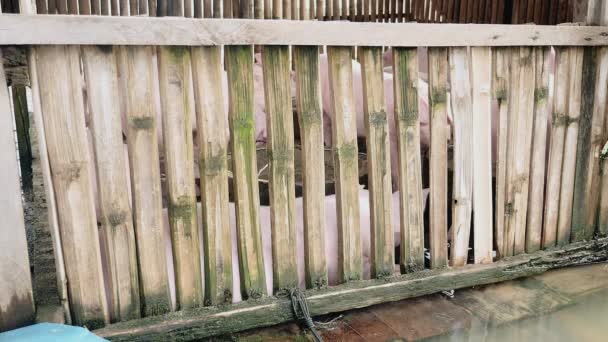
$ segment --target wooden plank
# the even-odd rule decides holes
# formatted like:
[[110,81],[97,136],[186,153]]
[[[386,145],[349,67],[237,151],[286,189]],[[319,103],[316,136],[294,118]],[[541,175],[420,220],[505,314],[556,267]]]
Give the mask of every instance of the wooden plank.
[[19,172],[13,127],[9,94],[3,66],[0,64],[0,105],[2,113],[0,117],[0,174],[0,186],[3,190],[0,195],[0,216],[4,222],[0,225],[0,290],[3,294],[0,298],[0,333],[33,323],[35,318],[35,311],[29,262],[24,220]]
[[362,279],[362,246],[360,234],[358,168],[358,155],[355,107],[353,90],[352,59],[351,53],[352,49],[348,47],[328,47],[328,62],[331,102],[332,109],[334,116],[332,127],[334,162],[334,170],[336,185],[336,192],[338,232],[338,269],[340,282]]
[[[601,151],[605,143],[604,132],[606,105],[606,99],[608,79],[608,49],[600,48],[594,53],[585,48],[583,76],[583,91],[590,86],[589,82],[593,82],[593,94],[585,93],[582,97],[583,103],[577,148],[577,161],[573,205],[572,228],[572,237],[574,241],[592,238],[595,231],[598,206],[600,202]],[[600,213],[600,217],[604,218],[606,214]],[[589,103],[589,98],[593,99],[593,103]],[[591,55],[596,58],[587,55]]]
[[259,197],[256,156],[255,133],[253,74],[253,52],[251,46],[232,46],[226,48],[225,52],[228,81],[229,109],[229,119],[231,136],[235,197],[237,236],[239,255],[239,270],[241,281],[241,290],[243,298],[257,298],[266,295],[266,291],[259,211]]
[[317,47],[295,47],[294,52],[294,62],[296,89],[296,100],[300,131],[300,139],[302,148],[304,220],[305,276],[307,288],[317,288],[326,286],[328,282],[325,254],[325,208],[324,204],[325,184],[325,171],[323,165],[323,121],[321,105],[319,54]]
[[493,221],[492,190],[492,90],[492,53],[490,48],[481,48],[473,47],[471,51],[472,104],[473,114],[472,120],[473,144],[473,178],[476,182],[473,186],[474,234],[474,257],[475,263],[491,263],[493,259],[493,242],[492,225]]
[[447,110],[447,100],[448,54],[446,48],[430,48],[428,52],[429,78],[430,133],[430,151],[429,164],[430,174],[429,179],[430,185],[430,230],[429,235],[431,259],[431,268],[441,268],[446,267],[448,262],[447,247],[447,151],[448,133]]
[[[308,291],[307,296],[308,306],[312,316],[369,306],[390,301],[396,301],[441,291],[499,282],[543,273],[554,268],[608,260],[608,239],[601,239],[592,241],[575,243],[563,248],[512,257],[493,264],[469,265],[456,269],[448,269],[428,271],[423,273],[398,276],[390,280],[373,280],[356,282],[319,291]],[[193,338],[202,338],[256,327],[273,325],[295,319],[292,305],[289,299],[267,299],[258,302],[242,303],[224,309],[212,308],[203,308],[182,313],[176,313],[129,322],[119,323],[94,332],[100,336],[115,341],[148,341],[155,338],[169,340],[187,336]]]
[[159,83],[162,113],[164,150],[167,179],[168,197],[168,208],[176,282],[177,310],[182,309],[202,306],[202,290],[200,262],[200,254],[196,204],[196,187],[194,181],[193,165],[194,161],[193,154],[192,123],[190,119],[193,115],[190,70],[191,59],[189,50],[184,47],[160,47],[158,51]]
[[557,239],[557,229],[559,208],[559,204],[562,164],[564,157],[564,146],[568,107],[570,52],[567,48],[556,49],[555,75],[554,82],[554,97],[552,121],[547,172],[543,234],[543,248],[555,246]]
[[166,17],[162,18],[142,17],[74,16],[2,15],[0,19],[0,45],[63,45],[67,44],[88,45],[242,45],[248,44],[265,45],[320,45],[343,46],[433,46],[437,47],[462,46],[598,46],[608,45],[608,38],[603,27],[594,26],[474,25],[401,23],[395,26],[379,23],[337,22],[325,23],[314,21],[248,20],[241,19],[225,20],[195,20],[187,18]]
[[534,50],[527,48],[515,48],[512,55],[511,74],[511,88],[510,97],[507,160],[505,226],[506,230],[505,237],[505,255],[513,255],[525,252],[527,210],[528,206],[530,157],[532,141],[534,106],[535,72],[535,59]]
[[392,189],[388,118],[385,100],[384,87],[383,59],[382,48],[360,48],[359,55],[361,65],[363,92],[363,106],[365,118],[366,142],[368,157],[368,170],[370,197],[371,257],[371,277],[378,278],[390,276],[394,273],[394,235],[391,219],[391,199]]
[[[40,93],[45,130],[56,200],[64,254],[73,319],[73,323],[86,326],[92,329],[108,323],[108,317],[102,271],[93,192],[91,187],[92,181],[88,169],[92,162],[89,152],[84,119],[84,104],[80,96],[82,89],[80,70],[80,59],[78,47],[58,47],[47,46],[37,48],[36,52]],[[71,98],[65,94],[74,94]]]
[[569,243],[571,238],[572,211],[576,157],[579,127],[579,121],[581,113],[581,104],[582,96],[581,91],[582,83],[583,61],[583,48],[570,48],[569,85],[568,107],[565,132],[564,147],[564,156],[562,168],[559,211],[557,238],[557,243],[560,245]]
[[264,69],[263,73],[268,136],[267,147],[269,159],[271,222],[272,232],[273,278],[275,293],[296,287],[298,283],[296,252],[295,195],[294,142],[293,114],[291,96],[291,89],[290,76],[291,66],[288,46],[265,46],[262,52]]
[[126,189],[130,186],[127,178],[126,163],[123,142],[117,73],[117,62],[113,47],[88,46],[82,48],[83,68],[86,82],[89,108],[90,125],[93,141],[97,180],[100,212],[101,232],[105,238],[106,257],[108,258],[108,268],[111,312],[110,319],[116,321],[140,318],[139,281],[137,255],[129,193]]
[[283,14],[282,5],[282,0],[273,0],[273,5],[272,9],[273,13],[273,18],[278,19],[282,18]]
[[550,117],[549,87],[551,68],[551,53],[549,48],[537,48],[535,54],[536,71],[535,82],[535,102],[533,130],[532,152],[530,166],[528,208],[526,238],[526,244],[525,249],[528,254],[541,249],[542,225],[543,221],[544,195],[546,173],[548,124]]
[[497,257],[500,258],[506,256],[505,243],[505,225],[506,217],[505,213],[506,205],[506,181],[507,159],[507,145],[509,114],[508,110],[509,106],[511,77],[510,69],[511,61],[511,49],[508,48],[494,49],[493,60],[493,77],[492,84],[494,99],[497,103],[498,107],[497,144],[496,186],[495,227],[494,232],[497,249]]
[[[53,183],[51,178],[51,174],[46,143],[46,139],[41,110],[40,95],[38,83],[36,59],[36,50],[30,47],[27,52],[28,66],[28,73],[32,96],[32,116],[36,130],[38,146],[38,156],[41,168],[42,178],[45,191],[44,195],[47,206],[48,221],[48,225],[53,245],[53,252],[55,263],[57,286],[57,293],[64,312],[65,324],[71,324],[71,315],[69,307],[66,272],[57,214],[57,210]],[[28,1],[24,1],[19,4],[21,14],[31,14],[35,12],[32,7],[32,3]],[[55,3],[53,2],[48,4],[52,6],[52,12],[55,13]]]
[[449,52],[451,100],[451,105],[453,116],[454,138],[454,164],[452,202],[452,217],[450,259],[450,266],[461,266],[467,264],[471,223],[471,219],[473,203],[473,160],[482,156],[473,155],[473,135],[483,134],[479,131],[473,131],[473,113],[471,92],[472,86],[470,77],[472,73],[469,53],[466,47],[450,48]]
[[118,54],[119,70],[126,72],[119,76],[124,79],[122,95],[126,117],[126,131],[132,191],[134,226],[135,224],[140,280],[140,294],[142,305],[142,315],[149,316],[162,314],[172,310],[163,232],[163,215],[157,128],[162,123],[157,121],[155,102],[155,94],[153,55],[153,47],[121,47]]
[[221,63],[221,52],[219,47],[198,47],[192,49],[192,71],[194,86],[195,104],[197,119],[197,136],[199,149],[199,160],[201,196],[202,208],[204,266],[205,282],[205,305],[231,304],[232,298],[232,238],[229,222],[227,159],[228,141],[227,136],[219,132],[226,132],[225,116],[217,113],[224,113],[224,94],[221,86],[223,69]]
[[398,185],[400,193],[400,222],[401,232],[400,265],[402,274],[417,271],[424,269],[424,209],[422,191],[421,157],[420,152],[420,129],[418,99],[418,88],[419,84],[418,71],[418,58],[417,49],[411,49],[393,48],[393,73],[395,117],[398,147],[399,181]]

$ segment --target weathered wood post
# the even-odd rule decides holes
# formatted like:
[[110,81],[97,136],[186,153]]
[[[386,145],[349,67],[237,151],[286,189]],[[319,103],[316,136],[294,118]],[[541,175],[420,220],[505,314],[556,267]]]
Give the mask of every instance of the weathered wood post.
[[9,96],[3,67],[0,63],[0,176],[0,216],[3,221],[0,227],[0,332],[8,330],[31,323],[34,319],[34,308],[31,278],[29,264],[19,181],[16,151],[14,140],[12,120],[10,112]]

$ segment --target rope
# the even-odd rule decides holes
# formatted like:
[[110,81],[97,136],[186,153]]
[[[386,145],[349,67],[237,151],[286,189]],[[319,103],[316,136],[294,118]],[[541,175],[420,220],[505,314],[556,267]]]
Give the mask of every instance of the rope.
[[322,342],[322,339],[319,335],[315,328],[315,325],[310,314],[306,298],[302,291],[298,287],[290,290],[291,301],[294,313],[297,319],[303,321],[307,328],[310,329],[314,337],[316,342]]

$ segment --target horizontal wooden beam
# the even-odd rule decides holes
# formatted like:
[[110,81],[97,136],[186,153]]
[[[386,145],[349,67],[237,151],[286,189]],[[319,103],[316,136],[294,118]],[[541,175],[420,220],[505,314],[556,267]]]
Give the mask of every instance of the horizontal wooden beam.
[[221,19],[202,19],[167,17],[160,18],[142,17],[78,16],[50,15],[8,15],[0,15],[0,45],[66,45],[70,44],[85,45],[239,45],[255,44],[262,45],[321,45],[344,46],[543,46],[551,45],[562,46],[587,46],[608,45],[608,27],[576,26],[499,25],[455,24],[377,23],[267,20]]
[[[608,261],[608,237],[596,240],[576,243],[560,248],[507,258],[492,264],[469,265],[455,269],[429,270],[395,277],[388,280],[378,280],[356,281],[343,285],[322,290],[311,290],[306,293],[310,311],[313,316],[365,307],[389,301],[395,301],[443,291],[493,283],[539,274],[553,268]],[[183,311],[114,324],[94,332],[100,336],[114,341],[145,341],[188,340],[235,332],[257,327],[268,326],[294,320],[291,302],[285,298],[267,298],[262,300],[250,301],[225,307],[209,307]]]

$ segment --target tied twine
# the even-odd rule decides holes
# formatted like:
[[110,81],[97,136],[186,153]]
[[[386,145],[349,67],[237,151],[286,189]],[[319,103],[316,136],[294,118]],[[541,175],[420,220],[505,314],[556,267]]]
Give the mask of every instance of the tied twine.
[[322,342],[322,338],[321,338],[316,330],[315,325],[310,314],[306,298],[303,292],[298,288],[294,288],[290,290],[290,296],[293,309],[295,315],[297,319],[303,321],[307,328],[312,332],[313,336],[317,342]]

